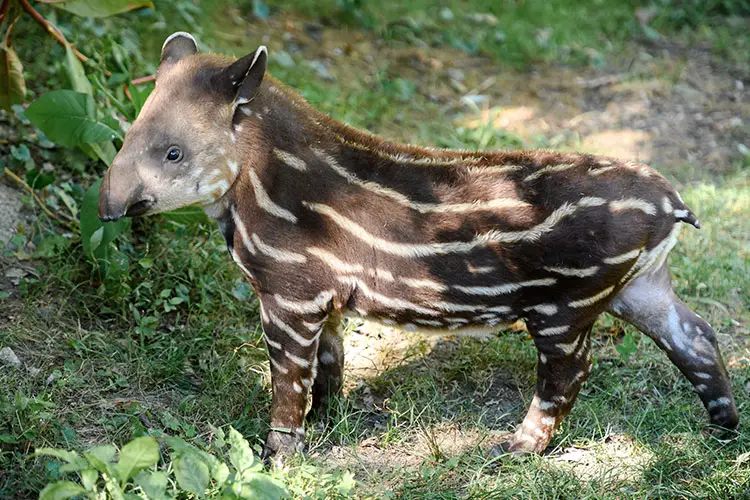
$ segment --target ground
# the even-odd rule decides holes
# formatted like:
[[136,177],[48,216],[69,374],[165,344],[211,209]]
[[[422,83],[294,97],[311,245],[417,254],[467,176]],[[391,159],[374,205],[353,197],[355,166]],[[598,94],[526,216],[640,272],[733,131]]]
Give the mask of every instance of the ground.
[[[605,13],[602,2],[584,7],[594,20],[612,16],[632,31],[584,26],[579,39],[551,14],[526,34],[540,48],[538,57],[513,40],[515,25],[534,22],[533,11],[512,21],[476,16],[487,11],[479,1],[469,13],[457,8],[386,7],[372,26],[366,10],[344,9],[363,23],[342,23],[327,2],[319,11],[302,1],[293,8],[271,9],[270,18],[252,17],[250,8],[224,5],[211,12],[185,11],[203,19],[197,34],[202,46],[240,56],[262,43],[269,45],[272,72],[336,118],[391,138],[424,145],[469,148],[541,147],[597,153],[649,162],[672,180],[703,224],[700,232],[686,226],[671,261],[677,291],[717,331],[743,417],[750,407],[750,275],[748,271],[750,107],[746,88],[750,83],[744,38],[725,41],[738,20],[724,17],[704,29],[670,30],[656,37],[646,28],[651,14],[634,4]],[[750,433],[745,426],[724,440],[705,432],[706,414],[688,383],[649,340],[607,315],[595,327],[593,372],[572,412],[544,455],[488,462],[487,450],[507,437],[526,411],[533,391],[535,350],[523,331],[510,331],[489,340],[425,337],[351,323],[347,326],[346,396],[334,404],[330,420],[310,423],[307,453],[286,465],[301,490],[314,497],[316,481],[303,474],[354,472],[357,497],[438,498],[583,498],[668,497],[736,498],[750,496]],[[160,218],[135,222],[120,247],[130,260],[130,272],[116,283],[92,287],[88,267],[75,243],[66,254],[46,259],[32,258],[43,213],[8,177],[0,187],[1,203],[21,212],[2,212],[0,234],[5,241],[21,221],[24,229],[0,257],[0,347],[10,347],[19,359],[0,366],[0,447],[0,497],[29,497],[61,473],[54,464],[33,456],[32,449],[50,445],[79,449],[107,442],[121,444],[143,433],[178,435],[200,444],[213,440],[212,426],[233,425],[257,446],[266,431],[270,388],[255,302],[225,253],[217,229],[209,223],[186,225]],[[157,23],[142,42],[143,58],[156,60],[160,40],[171,31]],[[0,130],[10,130],[0,152],[27,137],[15,117],[0,114]],[[508,47],[496,53],[485,45],[490,38]],[[55,155],[62,168],[81,159]],[[492,33],[471,47],[473,31]],[[46,160],[42,148],[31,152]]]

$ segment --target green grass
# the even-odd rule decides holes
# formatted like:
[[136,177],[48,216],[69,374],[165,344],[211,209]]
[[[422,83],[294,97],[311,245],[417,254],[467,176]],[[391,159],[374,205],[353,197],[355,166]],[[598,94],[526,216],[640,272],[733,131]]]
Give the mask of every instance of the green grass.
[[[309,454],[292,459],[281,475],[296,497],[335,495],[337,483],[347,469],[355,474],[358,496],[413,498],[742,498],[750,487],[750,433],[745,425],[730,442],[720,442],[704,433],[706,414],[686,381],[652,342],[611,317],[602,317],[595,331],[593,372],[571,414],[544,456],[488,463],[485,453],[521,420],[534,388],[535,348],[525,336],[511,332],[492,340],[446,339],[438,343],[413,335],[389,357],[382,370],[359,379],[349,376],[347,397],[334,402],[330,422],[313,424],[308,432]],[[33,450],[46,446],[83,450],[103,442],[121,445],[143,434],[179,436],[205,449],[215,444],[214,427],[236,427],[256,448],[267,430],[270,393],[268,369],[252,293],[232,264],[217,229],[210,223],[185,225],[159,217],[136,221],[118,246],[129,262],[129,272],[94,289],[89,266],[77,246],[33,264],[33,270],[10,299],[0,299],[0,346],[11,346],[24,363],[23,369],[0,368],[0,498],[34,497],[46,483],[65,477],[58,461],[34,456]],[[527,66],[540,63],[601,64],[639,30],[632,20],[633,4],[608,1],[552,2],[447,2],[438,8],[427,2],[372,4],[297,1],[287,4],[267,2],[297,22],[304,15],[344,26],[342,37],[368,26],[361,36],[383,38],[389,47],[422,46],[437,58],[484,56],[480,64]],[[686,226],[670,261],[678,294],[715,327],[723,347],[741,415],[748,413],[750,294],[747,237],[750,232],[750,194],[747,163],[721,176],[703,179],[696,164],[668,174],[682,181],[680,192],[704,225],[700,232]],[[294,54],[295,67],[285,68],[271,56],[273,74],[300,90],[317,107],[348,123],[411,142],[475,149],[545,145],[548,138],[522,139],[490,125],[458,129],[449,120],[462,112],[427,97],[422,90],[431,78],[394,59],[330,67],[337,81],[323,81],[305,62],[306,53]],[[247,42],[248,25],[239,16],[224,24],[232,7],[221,3],[210,14],[186,1],[159,7],[160,12],[76,25],[62,15],[59,24],[94,54],[114,42],[128,49],[137,75],[151,71],[164,35],[190,24],[204,45],[239,55],[258,44],[257,21]],[[74,152],[40,148],[28,127],[13,122],[37,159],[53,161],[69,182],[88,182],[101,169]],[[28,58],[35,47],[18,48],[30,74],[38,75],[30,84],[33,94],[67,85],[55,60],[60,50],[44,39],[28,38],[49,49],[50,57]],[[0,257],[4,266],[31,251],[24,242],[56,229],[41,213],[32,228]],[[492,12],[500,21],[495,27],[464,19],[464,12]],[[627,360],[617,349],[625,337],[635,341]],[[544,45],[534,34],[552,25],[553,29]],[[280,30],[268,25],[272,49]],[[450,7],[454,20],[439,11]],[[33,34],[32,24],[18,29]],[[393,23],[408,16],[413,22]],[[97,29],[108,35],[97,40]]]

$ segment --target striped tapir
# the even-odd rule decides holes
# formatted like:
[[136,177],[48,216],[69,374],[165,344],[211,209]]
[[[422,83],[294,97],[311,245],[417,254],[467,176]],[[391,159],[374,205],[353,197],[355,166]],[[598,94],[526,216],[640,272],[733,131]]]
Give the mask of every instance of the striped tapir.
[[590,331],[598,316],[606,310],[650,336],[692,383],[716,427],[736,428],[739,416],[713,329],[681,301],[672,290],[667,260],[682,221],[699,228],[698,221],[663,176],[645,165],[590,155],[541,151],[458,151],[420,148],[389,142],[346,126],[319,112],[266,73],[267,53],[265,46],[240,59],[199,53],[191,35],[178,31],[164,42],[154,88],[103,180],[98,213],[104,221],[198,205],[217,220],[232,257],[257,292],[272,378],[271,428],[265,444],[265,455],[302,449],[308,397],[312,393],[312,408],[325,408],[329,396],[341,391],[344,361],[341,328],[342,317],[351,314],[407,330],[456,334],[491,334],[512,321],[523,320],[538,350],[536,391],[526,417],[512,438],[495,452],[542,452],[573,404],[591,365]]

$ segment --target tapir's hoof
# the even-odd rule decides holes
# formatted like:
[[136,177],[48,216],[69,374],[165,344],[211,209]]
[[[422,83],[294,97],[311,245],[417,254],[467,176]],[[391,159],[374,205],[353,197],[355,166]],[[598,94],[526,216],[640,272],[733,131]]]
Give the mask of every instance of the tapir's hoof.
[[519,442],[514,438],[512,438],[507,441],[501,443],[490,448],[488,459],[493,463],[497,464],[509,458],[516,459],[524,457],[532,454],[539,453],[535,448],[530,448],[528,442]]
[[279,431],[269,431],[261,457],[268,466],[281,467],[284,463],[286,457],[291,456],[295,453],[304,451],[304,441],[302,437],[295,434],[278,432]]

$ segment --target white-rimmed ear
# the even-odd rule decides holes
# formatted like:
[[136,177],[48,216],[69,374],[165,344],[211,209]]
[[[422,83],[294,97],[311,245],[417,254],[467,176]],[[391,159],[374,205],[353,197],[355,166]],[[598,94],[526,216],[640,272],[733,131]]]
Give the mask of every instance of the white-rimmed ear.
[[172,34],[166,39],[162,47],[160,63],[157,71],[160,72],[166,68],[174,64],[183,58],[198,53],[197,43],[194,37],[186,32],[180,31]]
[[241,58],[233,63],[222,72],[221,77],[224,81],[222,87],[230,89],[231,94],[230,98],[240,104],[248,102],[254,98],[263,79],[267,65],[268,52],[266,46],[260,46],[256,51]]

